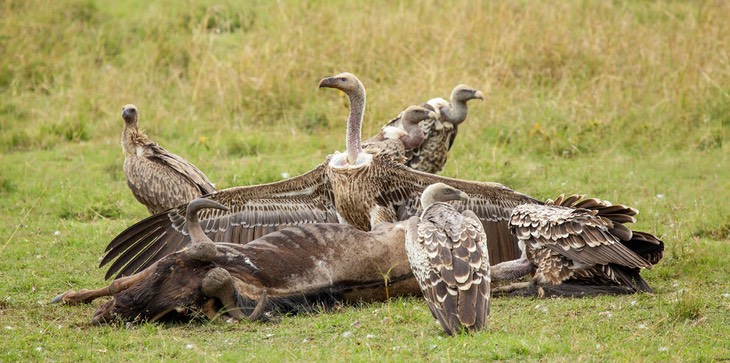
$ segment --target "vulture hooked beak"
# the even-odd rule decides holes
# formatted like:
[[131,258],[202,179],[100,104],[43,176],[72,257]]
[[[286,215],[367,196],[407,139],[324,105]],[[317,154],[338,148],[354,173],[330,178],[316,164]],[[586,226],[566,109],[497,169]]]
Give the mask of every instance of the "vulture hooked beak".
[[137,116],[137,110],[136,106],[130,104],[123,106],[122,116],[124,120],[128,120],[130,121],[136,118]]
[[332,87],[332,83],[333,77],[323,78],[319,83],[318,88],[330,88]]
[[477,90],[474,94],[474,98],[477,99],[484,100],[484,95],[481,91]]
[[459,198],[460,201],[468,201],[469,199],[469,198],[468,194],[462,191],[460,191]]

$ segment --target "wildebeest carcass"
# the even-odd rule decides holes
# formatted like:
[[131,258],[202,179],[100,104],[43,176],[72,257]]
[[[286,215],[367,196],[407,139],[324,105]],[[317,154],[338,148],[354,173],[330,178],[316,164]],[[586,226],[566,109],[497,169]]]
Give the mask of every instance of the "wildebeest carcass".
[[210,200],[198,199],[190,204],[187,216],[191,236],[194,242],[190,247],[167,256],[137,274],[115,280],[106,287],[94,290],[68,291],[53,300],[71,304],[91,301],[99,297],[114,295],[113,299],[99,307],[94,315],[94,324],[115,321],[151,321],[174,318],[190,318],[203,314],[211,319],[218,316],[239,320],[244,318],[257,319],[266,311],[298,312],[331,307],[338,302],[383,301],[390,295],[419,295],[420,290],[412,275],[405,250],[405,227],[401,224],[381,223],[368,232],[343,224],[313,224],[289,227],[262,237],[244,245],[228,243],[212,243],[198,227],[196,211],[204,207],[215,207]]

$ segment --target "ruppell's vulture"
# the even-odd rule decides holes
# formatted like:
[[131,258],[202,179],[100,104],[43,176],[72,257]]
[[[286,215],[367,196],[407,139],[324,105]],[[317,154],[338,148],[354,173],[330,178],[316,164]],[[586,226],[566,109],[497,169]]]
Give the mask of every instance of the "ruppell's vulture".
[[485,329],[488,323],[490,290],[490,269],[486,242],[487,237],[477,216],[469,210],[459,213],[447,202],[468,200],[467,194],[440,182],[426,188],[421,196],[422,214],[410,218],[406,235],[406,250],[412,270],[432,314],[439,322],[446,333],[450,335],[458,334],[464,330],[469,331]]
[[124,171],[128,185],[137,200],[145,206],[153,215],[188,202],[197,197],[214,192],[215,188],[205,175],[195,166],[181,157],[166,150],[149,139],[138,127],[139,112],[136,106],[129,104],[123,107],[122,116],[124,120],[124,128],[121,139],[121,144],[126,156],[124,162]]

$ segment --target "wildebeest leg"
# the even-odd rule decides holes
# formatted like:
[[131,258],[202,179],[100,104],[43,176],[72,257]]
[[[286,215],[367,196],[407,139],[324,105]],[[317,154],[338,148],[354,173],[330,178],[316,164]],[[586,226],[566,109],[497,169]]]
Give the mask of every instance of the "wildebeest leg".
[[521,295],[529,292],[537,287],[533,280],[525,282],[516,282],[508,285],[496,287],[491,290],[492,294],[497,296],[502,295]]
[[89,303],[97,298],[105,296],[112,296],[117,293],[125,290],[137,283],[147,278],[154,270],[154,264],[148,268],[136,274],[130,276],[126,276],[115,280],[107,286],[102,288],[90,290],[84,289],[77,291],[69,290],[64,293],[57,296],[51,300],[51,303],[62,303],[70,305],[73,305],[81,303]]
[[[232,277],[228,271],[220,267],[217,267],[210,270],[203,279],[201,288],[204,294],[219,299],[223,305],[224,313],[228,314],[238,321],[243,319],[256,320],[262,317],[267,304],[267,294],[265,290],[262,291],[254,311],[248,316],[244,315],[241,311],[236,302],[236,297],[238,294],[234,286]],[[217,315],[213,309],[206,309],[205,311],[209,318],[213,318]]]
[[516,280],[526,275],[531,273],[535,270],[535,266],[524,256],[522,258],[503,262],[490,266],[491,278],[491,282]]

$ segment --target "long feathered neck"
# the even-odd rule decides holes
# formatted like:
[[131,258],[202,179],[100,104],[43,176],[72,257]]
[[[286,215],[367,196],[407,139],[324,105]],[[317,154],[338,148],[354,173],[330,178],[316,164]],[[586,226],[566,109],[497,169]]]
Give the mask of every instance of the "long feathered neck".
[[144,132],[138,129],[136,120],[129,123],[125,122],[125,124],[121,139],[121,144],[124,151],[130,154],[136,154],[136,146],[141,146],[151,142]]
[[459,99],[455,99],[453,94],[450,101],[450,107],[442,109],[441,111],[452,124],[457,125],[465,120],[468,112],[468,108],[466,102]]
[[346,134],[347,157],[350,164],[356,164],[358,156],[362,151],[361,140],[361,132],[363,117],[365,109],[366,97],[364,86],[359,85],[358,89],[353,92],[348,93],[348,97],[350,102],[350,111],[348,116],[348,120]]
[[422,144],[425,139],[425,134],[418,124],[417,122],[413,124],[409,123],[404,127],[408,133],[406,137],[401,138],[405,149],[408,150],[416,148]]

